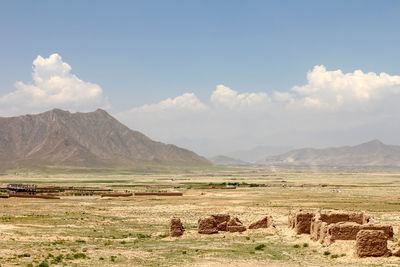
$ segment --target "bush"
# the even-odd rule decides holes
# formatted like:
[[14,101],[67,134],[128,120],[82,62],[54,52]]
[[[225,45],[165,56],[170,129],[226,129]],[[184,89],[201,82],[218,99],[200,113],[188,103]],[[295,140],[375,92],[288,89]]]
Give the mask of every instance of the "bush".
[[335,254],[334,254],[330,256],[332,257],[330,258],[334,259],[339,257],[339,255]]
[[41,262],[38,266],[39,267],[49,267],[49,264],[46,262],[45,261]]
[[263,250],[265,246],[264,244],[259,244],[261,245],[256,246],[255,249],[256,250]]
[[142,239],[147,238],[151,238],[151,235],[143,234],[139,233],[138,232],[137,237]]
[[297,244],[296,244],[292,247],[295,248],[299,248],[301,246]]
[[55,257],[51,262],[51,264],[56,264],[62,262],[63,256],[64,255],[59,255]]
[[86,255],[84,253],[77,253],[73,255],[74,260],[75,259],[77,259],[84,258],[82,259],[86,258]]
[[110,256],[110,261],[115,262],[115,259],[118,257],[116,256]]
[[326,251],[322,254],[326,256],[327,256],[331,254],[329,251]]
[[303,246],[304,247],[308,247],[309,246],[308,243],[304,243]]

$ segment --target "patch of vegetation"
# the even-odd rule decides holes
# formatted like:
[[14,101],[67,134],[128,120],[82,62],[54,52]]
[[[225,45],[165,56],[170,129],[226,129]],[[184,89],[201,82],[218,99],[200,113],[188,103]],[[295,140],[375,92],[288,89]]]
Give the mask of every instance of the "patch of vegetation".
[[261,244],[257,246],[253,249],[258,250],[263,250],[265,248],[265,244]]
[[300,248],[300,245],[296,244],[292,247],[295,248]]
[[323,254],[323,255],[328,256],[332,253],[328,251],[325,251]]
[[303,246],[304,247],[309,247],[309,244],[308,243],[304,243]]
[[331,257],[333,259],[337,258],[340,256],[337,254],[332,254]]
[[73,258],[76,259],[82,259],[86,258],[86,254],[82,253],[77,253],[73,255]]
[[136,236],[141,239],[150,238],[151,238],[151,235],[146,234],[138,233]]

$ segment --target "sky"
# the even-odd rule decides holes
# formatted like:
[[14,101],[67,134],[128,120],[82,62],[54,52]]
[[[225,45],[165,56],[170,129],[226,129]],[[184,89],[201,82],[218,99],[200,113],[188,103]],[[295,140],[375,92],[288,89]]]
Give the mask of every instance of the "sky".
[[259,146],[314,147],[352,145],[378,138],[386,143],[399,145],[400,127],[400,1],[370,1],[366,0],[328,1],[113,1],[13,1],[2,0],[0,6],[0,116],[15,116],[30,113],[38,113],[54,108],[85,112],[103,108],[132,129],[141,131],[153,139],[189,148],[205,156],[211,156]]

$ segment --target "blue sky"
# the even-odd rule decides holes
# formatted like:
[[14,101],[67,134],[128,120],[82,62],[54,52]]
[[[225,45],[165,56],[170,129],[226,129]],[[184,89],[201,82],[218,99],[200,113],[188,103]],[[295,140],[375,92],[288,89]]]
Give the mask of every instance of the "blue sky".
[[315,65],[322,64],[332,69],[341,68],[344,72],[360,68],[365,71],[384,72],[391,74],[400,74],[399,28],[400,24],[400,1],[367,1],[356,1],[155,1],[1,1],[0,6],[1,62],[0,93],[11,91],[15,81],[20,80],[26,81],[30,79],[30,64],[37,55],[47,56],[58,52],[81,78],[101,85],[111,101],[116,103],[115,110],[159,100],[188,91],[194,92],[202,99],[206,99],[215,86],[221,83],[240,90],[286,90],[294,85],[305,81],[305,73]]
[[[351,73],[358,69],[364,72],[385,73],[395,76],[400,74],[400,1],[353,1],[0,1],[0,98],[15,90],[15,82],[32,83],[32,63],[40,54],[44,59],[57,52],[72,68],[72,73],[84,81],[93,83],[101,87],[102,96],[106,97],[109,113],[120,114],[137,107],[156,103],[188,93],[193,93],[204,105],[209,105],[210,99],[218,84],[231,88],[239,94],[247,92],[271,94],[275,91],[288,92],[292,87],[307,84],[307,73],[318,65],[324,65],[327,70],[340,70],[344,73]],[[151,136],[166,141],[178,141],[138,123],[140,129]],[[125,117],[124,122],[133,128],[137,125]],[[191,134],[183,134],[182,139],[192,139]],[[344,138],[331,144],[343,142],[353,142]],[[30,112],[22,108],[11,113]],[[309,144],[307,140],[293,144],[304,145]],[[83,102],[77,102],[73,109],[80,105],[85,109]],[[321,145],[331,143],[322,140]],[[254,145],[262,143],[258,140]]]

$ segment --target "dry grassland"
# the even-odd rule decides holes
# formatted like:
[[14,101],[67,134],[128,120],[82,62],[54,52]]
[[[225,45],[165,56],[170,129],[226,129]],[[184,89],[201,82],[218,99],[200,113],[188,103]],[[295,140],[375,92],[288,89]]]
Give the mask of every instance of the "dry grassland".
[[[178,171],[166,174],[104,173],[72,174],[40,174],[28,173],[0,176],[0,183],[2,187],[9,183],[39,183],[45,185],[99,187],[110,188],[119,193],[150,192],[183,192],[183,196],[134,196],[119,198],[102,198],[98,195],[92,196],[63,196],[58,200],[8,198],[0,200],[0,262],[1,266],[83,266],[253,266],[261,265],[268,266],[384,266],[400,266],[400,257],[357,259],[353,254],[354,241],[339,241],[328,247],[322,247],[319,243],[311,241],[308,235],[297,236],[287,228],[287,215],[290,209],[298,208],[327,209],[369,212],[375,217],[375,221],[392,225],[395,231],[395,241],[397,240],[400,223],[400,173],[377,173],[277,170],[236,168],[238,169]],[[197,233],[197,221],[201,216],[216,213],[228,213],[239,218],[246,225],[267,215],[272,215],[277,229],[248,230],[242,233],[220,233],[213,235],[201,235]],[[180,238],[168,238],[168,223],[172,216],[180,217],[187,232]],[[224,182],[228,184],[241,184],[235,190],[200,189],[212,183],[217,187]],[[396,242],[388,241],[389,248],[396,248]],[[269,187],[259,187],[261,183]]]

